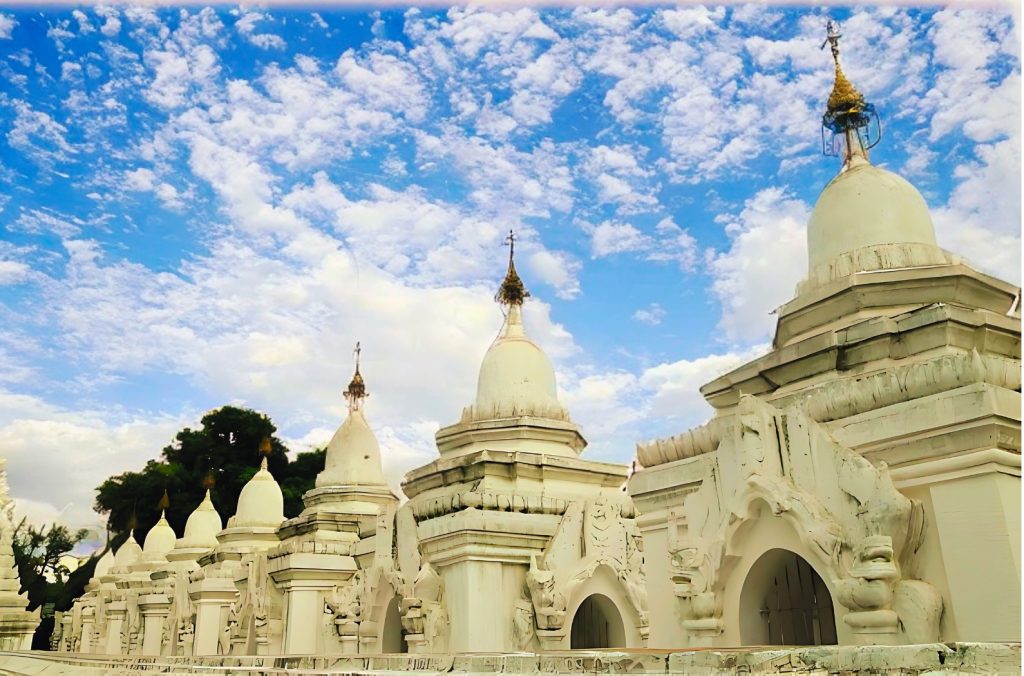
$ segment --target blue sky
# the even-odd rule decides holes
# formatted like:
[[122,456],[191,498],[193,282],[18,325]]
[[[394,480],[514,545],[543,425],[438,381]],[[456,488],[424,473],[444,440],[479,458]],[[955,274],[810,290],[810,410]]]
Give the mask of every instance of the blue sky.
[[[534,297],[525,311],[529,331],[557,364],[561,396],[591,442],[586,457],[629,462],[635,441],[676,433],[710,416],[698,385],[766,349],[773,326],[772,310],[789,299],[806,270],[805,225],[815,199],[838,165],[821,154],[820,117],[833,78],[829,52],[820,50],[827,11],[810,7],[694,6],[605,9],[403,10],[85,6],[0,9],[0,447],[8,458],[12,491],[33,518],[89,522],[92,488],[111,473],[136,468],[206,410],[231,401],[267,411],[295,451],[322,444],[341,421],[354,341],[362,340],[371,419],[383,443],[386,471],[392,479],[435,456],[432,435],[472,400],[479,361],[501,323],[492,295],[504,269],[503,237],[511,227],[519,233],[518,266]],[[882,114],[886,134],[871,159],[913,181],[930,205],[941,245],[982,269],[1017,283],[1020,277],[1020,36],[1009,8],[981,10],[828,8],[842,24],[844,70]]]

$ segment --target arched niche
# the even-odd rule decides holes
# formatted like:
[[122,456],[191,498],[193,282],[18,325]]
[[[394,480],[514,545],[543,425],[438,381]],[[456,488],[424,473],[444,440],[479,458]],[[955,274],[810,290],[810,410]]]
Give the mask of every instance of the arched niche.
[[739,601],[739,626],[742,645],[835,645],[837,641],[834,608],[830,592],[822,579],[806,560],[789,550],[776,548],[763,553],[751,567],[743,584]]
[[622,584],[611,568],[605,564],[600,564],[584,579],[577,578],[575,584],[570,583],[568,594],[570,600],[567,609],[565,625],[568,629],[559,648],[573,648],[573,633],[572,628],[582,608],[591,618],[602,617],[608,622],[608,647],[643,647],[639,615],[628,599]]
[[[723,594],[723,609],[724,633],[715,640],[715,645],[739,646],[754,644],[746,642],[745,637],[751,631],[741,631],[742,597],[748,577],[763,555],[774,550],[785,550],[803,559],[823,583],[833,603],[833,616],[836,629],[836,642],[841,645],[848,645],[856,642],[851,630],[841,619],[847,610],[835,601],[836,595],[826,566],[810,548],[803,542],[790,523],[783,518],[773,514],[769,506],[761,500],[750,506],[750,517],[732,536],[727,554],[728,563],[724,566],[719,584]],[[754,570],[754,576],[761,574]]]
[[616,606],[608,597],[601,594],[592,594],[584,599],[577,608],[572,620],[570,635],[570,649],[581,649],[626,648],[625,630],[622,618]]
[[408,649],[403,630],[400,611],[401,599],[400,595],[395,595],[389,602],[384,615],[380,638],[381,652],[386,654],[407,653]]

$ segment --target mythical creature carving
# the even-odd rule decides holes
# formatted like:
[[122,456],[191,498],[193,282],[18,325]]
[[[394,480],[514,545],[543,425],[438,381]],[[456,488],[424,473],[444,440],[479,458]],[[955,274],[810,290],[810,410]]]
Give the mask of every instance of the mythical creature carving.
[[543,561],[539,562],[536,554],[531,557],[530,567],[526,577],[527,584],[533,604],[538,628],[544,630],[552,630],[561,628],[565,622],[566,602],[564,595],[556,590],[555,572],[545,569]]
[[243,646],[232,651],[237,653],[244,652],[250,647],[259,651],[259,646],[266,646],[270,641],[270,626],[271,602],[268,592],[267,558],[265,554],[256,554],[246,559],[244,564],[247,569],[245,580],[246,584],[229,610],[228,623],[230,630],[226,636],[230,646]]
[[[901,563],[913,555],[920,543],[923,526],[921,506],[896,491],[884,465],[879,468],[833,440],[827,431],[798,409],[779,410],[751,396],[742,397],[733,427],[725,432],[716,462],[698,490],[687,497],[682,514],[669,515],[669,547],[671,574],[683,616],[683,625],[696,637],[722,632],[721,572],[732,545],[732,537],[750,517],[754,503],[764,501],[774,514],[788,520],[831,578],[839,600],[849,611],[843,619],[857,634],[888,634],[890,643],[903,627],[904,635],[923,636],[922,625],[933,624],[934,598],[920,581],[907,587],[901,596],[907,606],[921,607],[923,611],[901,618],[893,607],[895,589],[901,584]],[[680,515],[686,517],[685,535],[679,525]]]
[[407,641],[412,645],[420,645],[422,652],[443,650],[447,638],[448,624],[448,617],[445,604],[443,579],[428,561],[424,560],[412,586],[412,597],[404,598],[401,605],[402,624],[407,636]]

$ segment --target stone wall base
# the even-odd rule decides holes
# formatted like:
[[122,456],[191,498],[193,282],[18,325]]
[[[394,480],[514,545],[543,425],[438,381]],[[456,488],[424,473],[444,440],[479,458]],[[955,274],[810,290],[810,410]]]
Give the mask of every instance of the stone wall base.
[[228,657],[116,657],[40,652],[0,652],[0,670],[3,674],[46,676],[57,674],[91,675],[140,673],[191,674],[197,671],[240,676],[267,674],[393,674],[403,672],[439,674],[575,674],[579,673],[694,674],[858,674],[1009,674],[1022,672],[1020,643],[939,643],[907,646],[842,646],[836,647],[711,649],[683,651],[660,650],[602,651],[571,651],[546,653],[346,656]]

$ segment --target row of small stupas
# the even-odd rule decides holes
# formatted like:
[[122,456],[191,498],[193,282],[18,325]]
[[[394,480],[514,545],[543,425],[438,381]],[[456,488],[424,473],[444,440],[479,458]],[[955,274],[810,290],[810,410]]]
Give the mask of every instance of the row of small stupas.
[[520,309],[528,295],[511,259],[497,298],[506,313],[503,328],[481,364],[476,398],[456,423],[437,432],[438,458],[404,476],[401,505],[383,478],[378,443],[364,416],[366,389],[358,369],[346,393],[350,413],[328,445],[325,463],[299,517],[284,520],[281,490],[264,465],[246,486],[226,527],[208,497],[192,513],[180,540],[162,518],[140,547],[133,538],[99,562],[87,592],[55,627],[54,645],[68,652],[157,655],[499,652],[573,648],[1019,640],[1020,362],[1019,289],[972,269],[938,246],[925,200],[907,181],[868,162],[873,111],[843,74],[838,61],[838,34],[830,32],[837,78],[825,119],[844,163],[815,206],[808,229],[809,275],[780,312],[773,350],[702,388],[716,415],[700,428],[637,447],[641,468],[628,480],[627,466],[581,459],[586,442],[557,395],[553,365],[525,332]]

